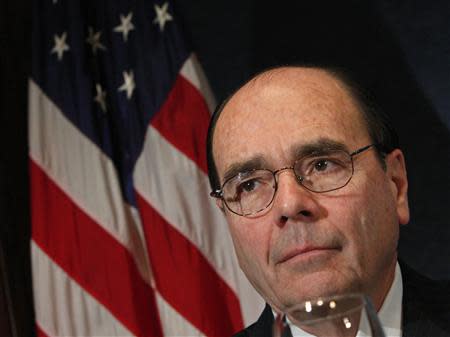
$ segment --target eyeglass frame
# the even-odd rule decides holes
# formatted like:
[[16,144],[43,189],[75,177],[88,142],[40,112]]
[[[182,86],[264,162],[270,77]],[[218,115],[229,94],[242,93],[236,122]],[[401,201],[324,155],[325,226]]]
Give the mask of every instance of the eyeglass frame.
[[252,213],[246,214],[240,214],[232,210],[225,200],[223,196],[223,187],[231,180],[235,178],[237,174],[232,176],[225,180],[220,189],[217,189],[210,192],[210,196],[214,198],[221,199],[229,211],[239,216],[248,217],[261,212],[268,208],[272,204],[278,189],[278,182],[276,176],[279,172],[290,169],[292,169],[299,185],[311,192],[316,193],[324,193],[334,191],[345,187],[351,180],[354,174],[354,168],[353,157],[364,152],[372,147],[378,148],[380,144],[374,143],[370,144],[362,147],[350,153],[344,150],[339,150],[347,153],[350,157],[352,168],[350,177],[348,179],[342,186],[322,191],[315,191],[309,188],[302,183],[305,177],[297,176],[294,168],[297,162],[306,157],[299,158],[295,160],[292,166],[283,167],[274,171],[270,169],[266,168],[258,168],[246,171],[247,172],[252,172],[258,170],[265,170],[271,172],[275,183],[273,195],[271,199],[265,207],[259,210]]

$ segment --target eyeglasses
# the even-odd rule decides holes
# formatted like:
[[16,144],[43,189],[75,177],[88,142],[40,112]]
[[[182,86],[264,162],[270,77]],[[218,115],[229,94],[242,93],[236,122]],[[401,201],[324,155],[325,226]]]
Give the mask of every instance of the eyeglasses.
[[227,208],[232,212],[241,216],[249,217],[258,213],[269,207],[274,199],[278,186],[276,176],[279,172],[292,169],[299,184],[310,191],[318,193],[323,193],[339,189],[347,185],[351,179],[354,172],[353,157],[377,145],[375,144],[370,144],[359,149],[351,153],[343,150],[338,150],[326,151],[326,154],[314,154],[308,155],[299,159],[294,162],[293,166],[281,168],[275,171],[263,168],[241,172],[225,181],[221,188],[211,192],[210,196],[222,199]]

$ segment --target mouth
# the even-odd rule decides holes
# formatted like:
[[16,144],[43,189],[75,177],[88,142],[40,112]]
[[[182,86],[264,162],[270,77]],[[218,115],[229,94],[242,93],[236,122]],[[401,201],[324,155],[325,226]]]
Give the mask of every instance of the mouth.
[[286,262],[306,260],[322,257],[327,255],[334,254],[340,249],[337,247],[332,247],[310,246],[294,249],[286,253],[282,257],[276,264],[281,264]]

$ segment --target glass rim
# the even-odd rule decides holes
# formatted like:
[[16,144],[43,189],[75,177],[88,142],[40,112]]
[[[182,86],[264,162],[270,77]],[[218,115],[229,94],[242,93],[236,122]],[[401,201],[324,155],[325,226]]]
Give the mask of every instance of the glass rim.
[[337,312],[325,317],[303,320],[300,322],[296,320],[299,323],[306,325],[311,325],[323,321],[337,318],[354,312],[360,310],[364,308],[366,303],[366,296],[360,293],[350,293],[346,294],[342,294],[333,296],[323,297],[317,297],[310,300],[306,300],[301,303],[293,305],[286,310],[282,312],[277,314],[287,318],[289,321],[286,322],[286,324],[295,324],[293,320],[289,316],[291,312],[296,310],[300,310],[304,311],[307,302],[314,302],[322,301],[325,303],[331,303],[331,301],[338,301],[344,298],[351,298],[359,300],[358,305],[356,306],[341,312]]

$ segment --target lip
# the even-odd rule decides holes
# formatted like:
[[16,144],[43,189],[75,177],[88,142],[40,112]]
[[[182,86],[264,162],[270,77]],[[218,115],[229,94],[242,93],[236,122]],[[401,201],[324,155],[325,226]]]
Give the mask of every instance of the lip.
[[329,253],[337,251],[339,249],[336,247],[332,247],[312,246],[308,246],[300,248],[294,249],[290,251],[283,255],[281,259],[276,264],[280,264],[288,261],[294,258],[304,258],[311,257],[325,253]]

